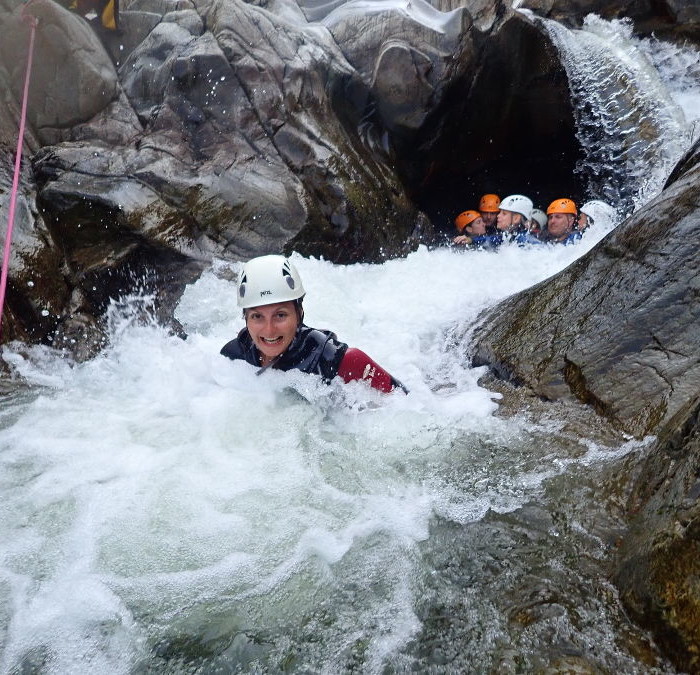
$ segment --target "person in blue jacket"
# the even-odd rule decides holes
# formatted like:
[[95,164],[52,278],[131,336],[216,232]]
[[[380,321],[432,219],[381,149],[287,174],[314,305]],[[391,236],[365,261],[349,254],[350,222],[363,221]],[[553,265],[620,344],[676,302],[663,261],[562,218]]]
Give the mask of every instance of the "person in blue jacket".
[[496,222],[500,243],[511,242],[520,245],[541,243],[538,239],[530,233],[530,221],[532,216],[533,206],[532,200],[522,194],[514,194],[506,197],[501,201],[499,213]]

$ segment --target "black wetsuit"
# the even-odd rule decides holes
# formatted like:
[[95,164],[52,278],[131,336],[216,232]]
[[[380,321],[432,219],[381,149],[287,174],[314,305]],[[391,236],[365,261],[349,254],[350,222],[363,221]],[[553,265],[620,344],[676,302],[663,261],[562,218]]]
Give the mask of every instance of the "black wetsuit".
[[[302,324],[297,330],[296,334],[289,347],[270,367],[276,369],[284,371],[295,369],[319,375],[328,383],[338,374],[338,369],[348,348],[347,344],[338,341],[336,335],[330,331],[314,329]],[[243,360],[254,366],[260,366],[260,353],[254,344],[247,328],[243,328],[236,337],[225,345],[221,350],[221,354],[233,360]]]

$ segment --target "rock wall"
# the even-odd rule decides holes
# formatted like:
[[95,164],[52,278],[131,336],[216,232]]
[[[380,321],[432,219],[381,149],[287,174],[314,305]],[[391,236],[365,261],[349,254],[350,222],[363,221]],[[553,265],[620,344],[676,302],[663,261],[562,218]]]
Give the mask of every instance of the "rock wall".
[[652,631],[658,643],[683,672],[700,673],[700,537],[700,397],[695,396],[664,426],[635,483],[629,507],[632,518],[631,528],[623,541],[618,554],[614,580],[620,591],[621,598],[634,620]]

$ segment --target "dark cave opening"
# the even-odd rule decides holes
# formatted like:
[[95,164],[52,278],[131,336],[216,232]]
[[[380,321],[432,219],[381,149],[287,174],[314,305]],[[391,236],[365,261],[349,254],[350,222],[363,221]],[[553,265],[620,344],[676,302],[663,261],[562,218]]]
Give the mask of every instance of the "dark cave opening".
[[473,65],[452,83],[436,110],[415,139],[400,150],[403,178],[414,202],[431,220],[437,232],[443,236],[454,233],[453,219],[465,209],[476,209],[481,194],[496,193],[502,198],[510,194],[523,194],[531,198],[535,206],[545,210],[550,202],[560,197],[568,197],[581,204],[586,190],[584,178],[576,170],[584,156],[577,137],[567,78],[554,47],[533,23],[519,21],[506,24],[495,38],[485,43]]

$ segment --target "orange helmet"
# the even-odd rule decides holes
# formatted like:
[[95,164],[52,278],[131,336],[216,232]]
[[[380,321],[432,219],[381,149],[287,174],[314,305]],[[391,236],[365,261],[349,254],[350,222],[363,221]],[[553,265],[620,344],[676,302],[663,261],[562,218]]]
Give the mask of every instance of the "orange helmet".
[[479,211],[486,212],[498,212],[500,205],[500,198],[495,194],[484,194],[481,198],[479,204]]
[[459,214],[454,221],[457,228],[460,232],[464,230],[464,228],[476,219],[481,217],[481,214],[477,211],[472,210],[468,210]]
[[556,213],[577,215],[577,211],[575,203],[571,199],[565,198],[561,198],[553,201],[547,208],[547,215]]

